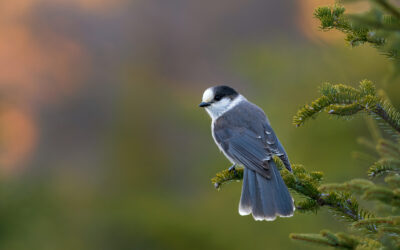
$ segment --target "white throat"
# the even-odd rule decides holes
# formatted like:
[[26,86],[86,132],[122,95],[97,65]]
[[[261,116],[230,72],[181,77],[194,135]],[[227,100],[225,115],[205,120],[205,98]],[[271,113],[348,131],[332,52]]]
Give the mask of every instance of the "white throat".
[[226,112],[230,110],[243,101],[247,99],[241,95],[238,95],[233,101],[227,98],[225,98],[205,108],[208,113],[212,119],[212,121],[216,120],[218,118]]

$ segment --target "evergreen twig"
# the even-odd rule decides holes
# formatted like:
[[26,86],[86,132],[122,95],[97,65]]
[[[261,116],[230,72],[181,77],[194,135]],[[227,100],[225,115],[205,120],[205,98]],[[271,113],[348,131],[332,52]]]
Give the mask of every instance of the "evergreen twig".
[[353,115],[361,111],[364,111],[368,114],[375,114],[389,125],[400,134],[400,114],[386,98],[377,95],[376,92],[375,87],[371,81],[362,80],[358,89],[353,88],[342,84],[334,85],[327,83],[323,84],[320,90],[322,96],[317,99],[309,105],[306,105],[301,108],[293,118],[293,122],[297,127],[302,125],[307,119],[314,117],[323,110],[330,115],[343,116]]

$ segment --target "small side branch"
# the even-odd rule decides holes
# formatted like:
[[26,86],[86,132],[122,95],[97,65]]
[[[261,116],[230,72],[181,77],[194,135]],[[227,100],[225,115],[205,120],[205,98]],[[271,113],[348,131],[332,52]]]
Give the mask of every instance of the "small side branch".
[[361,250],[362,249],[379,249],[383,246],[378,242],[369,238],[364,237],[359,237],[351,235],[347,233],[333,233],[327,230],[323,230],[318,234],[290,234],[290,238],[294,240],[299,240],[311,243],[315,243],[321,245],[328,246],[340,249],[358,249],[359,246]]
[[347,235],[342,233],[339,233],[335,234],[327,230],[323,230],[318,234],[290,234],[290,239],[305,241],[311,243],[315,243],[321,245],[327,246],[344,249],[355,249],[360,243],[360,239],[356,237]]
[[222,185],[227,183],[235,181],[239,181],[243,179],[243,168],[236,168],[235,171],[232,171],[228,169],[226,169],[216,174],[217,175],[213,178],[211,180],[214,185],[215,188],[220,189]]
[[376,104],[376,108],[374,109],[374,113],[376,114],[389,124],[393,129],[400,133],[400,124],[398,119],[400,118],[399,115],[399,114],[388,102],[386,105],[382,102],[383,103],[378,103]]
[[293,123],[298,127],[305,123],[305,121],[317,115],[322,111],[330,115],[342,116],[350,116],[363,111],[375,117],[377,116],[398,133],[400,133],[400,113],[397,111],[386,97],[378,96],[376,92],[375,87],[371,81],[366,80],[361,81],[358,89],[341,84],[333,85],[329,83],[325,83],[321,88],[321,92],[322,96],[317,99],[309,105],[306,105],[301,108],[293,118]]

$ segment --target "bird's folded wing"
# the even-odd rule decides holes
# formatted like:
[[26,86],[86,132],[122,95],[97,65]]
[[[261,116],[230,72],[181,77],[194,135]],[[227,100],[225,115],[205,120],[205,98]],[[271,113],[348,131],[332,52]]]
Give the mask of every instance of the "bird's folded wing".
[[[265,147],[266,145],[262,142],[263,137],[255,135],[252,131],[248,130],[243,130],[239,132],[231,131],[227,132],[226,130],[224,134],[229,134],[231,136],[223,138],[217,138],[224,142],[223,143],[226,153],[232,158],[246,167],[255,171],[267,178],[270,178],[270,171],[268,161],[271,160],[271,155]],[[219,136],[217,132],[216,137]]]
[[250,103],[245,103],[227,112],[214,123],[213,131],[215,138],[229,156],[249,168],[265,176],[268,176],[268,166],[266,166],[273,155],[278,155],[290,172],[291,168],[286,152],[275,134],[264,112],[258,107]]

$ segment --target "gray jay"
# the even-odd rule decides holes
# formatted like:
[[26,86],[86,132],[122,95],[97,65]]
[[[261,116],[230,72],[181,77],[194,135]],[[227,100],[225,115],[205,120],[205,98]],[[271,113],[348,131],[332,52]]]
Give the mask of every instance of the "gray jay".
[[208,88],[204,93],[202,100],[199,106],[205,108],[212,120],[211,128],[213,137],[218,147],[232,164],[230,170],[234,172],[236,164],[244,166],[242,191],[239,206],[239,215],[246,215],[252,214],[255,220],[262,220],[273,221],[277,216],[284,217],[289,217],[293,215],[295,208],[292,198],[272,158],[273,155],[280,157],[287,169],[292,171],[288,157],[283,147],[273,131],[269,121],[262,109],[250,102],[231,87],[227,86],[217,86]]

